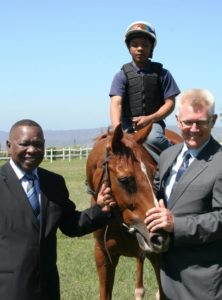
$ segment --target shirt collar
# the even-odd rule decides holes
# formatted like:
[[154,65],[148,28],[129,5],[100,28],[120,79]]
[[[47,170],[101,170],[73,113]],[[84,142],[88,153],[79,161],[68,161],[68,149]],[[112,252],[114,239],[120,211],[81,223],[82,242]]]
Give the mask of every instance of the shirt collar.
[[[12,159],[11,157],[9,162],[12,168],[16,174],[19,180],[20,180],[24,177],[25,173],[23,170],[18,167]],[[32,173],[35,174],[38,179],[39,179],[37,171],[37,168],[33,170]]]
[[210,139],[210,137],[200,148],[196,149],[188,149],[188,148],[186,144],[187,143],[184,143],[181,153],[183,154],[184,152],[188,150],[192,157],[196,158],[198,155],[202,150],[208,143]]
[[[132,61],[132,65],[136,73],[146,73],[146,65],[144,68],[140,68],[133,62],[135,61]],[[147,64],[148,63],[151,61],[147,60]]]

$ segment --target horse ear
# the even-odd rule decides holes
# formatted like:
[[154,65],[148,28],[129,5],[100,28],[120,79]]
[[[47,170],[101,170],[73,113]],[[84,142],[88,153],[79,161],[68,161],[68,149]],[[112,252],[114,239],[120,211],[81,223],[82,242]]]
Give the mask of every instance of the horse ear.
[[112,139],[112,143],[111,148],[112,146],[112,152],[115,153],[120,152],[121,142],[121,140],[123,136],[123,132],[121,124],[120,124],[115,128]]
[[144,127],[133,134],[133,138],[137,143],[142,144],[144,143],[152,128],[152,123],[150,123]]

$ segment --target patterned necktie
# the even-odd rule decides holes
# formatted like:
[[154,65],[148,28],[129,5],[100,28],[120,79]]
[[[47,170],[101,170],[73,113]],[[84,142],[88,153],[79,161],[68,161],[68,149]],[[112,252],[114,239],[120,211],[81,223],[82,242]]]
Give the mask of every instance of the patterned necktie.
[[175,181],[172,188],[171,193],[172,194],[175,189],[176,186],[179,180],[188,167],[189,165],[189,160],[191,157],[191,153],[190,155],[189,151],[185,151],[183,156],[183,160],[177,172],[177,174],[175,180]]
[[189,151],[186,151],[183,156],[183,160],[180,167],[179,168],[177,172],[176,178],[175,179],[175,183],[177,183],[181,177],[188,167],[189,163],[189,159],[191,158],[191,153],[190,155]]
[[27,188],[27,196],[31,205],[33,209],[34,215],[35,215],[38,222],[40,222],[40,207],[39,203],[38,196],[34,183],[35,180],[37,180],[36,176],[33,174],[26,174],[25,176],[26,178],[29,182]]

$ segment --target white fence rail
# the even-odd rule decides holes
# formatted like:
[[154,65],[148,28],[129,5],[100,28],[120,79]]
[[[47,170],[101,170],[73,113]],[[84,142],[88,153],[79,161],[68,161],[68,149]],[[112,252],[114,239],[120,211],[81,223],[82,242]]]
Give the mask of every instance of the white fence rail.
[[[57,159],[61,159],[65,160],[68,159],[69,161],[73,158],[80,158],[78,159],[88,158],[89,152],[90,152],[92,148],[74,148],[68,147],[70,148],[51,148],[45,149],[44,159],[46,160],[50,160],[50,162],[52,162]],[[8,160],[9,158],[7,152],[8,151],[0,151],[0,160]]]

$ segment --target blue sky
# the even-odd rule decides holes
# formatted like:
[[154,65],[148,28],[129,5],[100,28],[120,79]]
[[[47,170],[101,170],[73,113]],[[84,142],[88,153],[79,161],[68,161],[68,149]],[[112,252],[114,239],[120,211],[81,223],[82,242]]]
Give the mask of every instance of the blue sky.
[[[142,0],[138,1],[128,0],[114,0],[110,1],[98,0],[0,0],[0,36],[1,40],[0,55],[0,130],[8,131],[12,124],[16,121],[23,118],[31,118],[40,123],[44,129],[81,129],[102,127],[110,125],[109,116],[109,91],[112,79],[114,75],[124,63],[130,61],[130,56],[124,42],[124,34],[128,25],[134,21],[141,20],[147,21],[153,24],[156,30],[158,42],[154,52],[153,60],[163,63],[164,67],[170,70],[181,90],[192,88],[206,88],[212,91],[216,100],[216,111],[219,115],[222,111],[221,85],[222,54],[222,0]],[[167,120],[167,124],[171,125],[175,124],[174,112]],[[217,125],[221,125],[222,121],[217,121]]]

